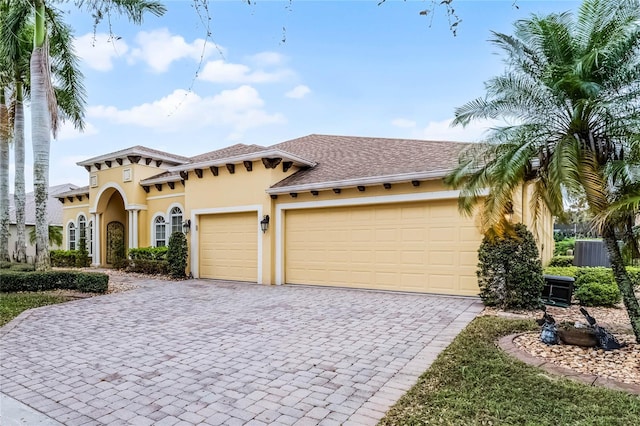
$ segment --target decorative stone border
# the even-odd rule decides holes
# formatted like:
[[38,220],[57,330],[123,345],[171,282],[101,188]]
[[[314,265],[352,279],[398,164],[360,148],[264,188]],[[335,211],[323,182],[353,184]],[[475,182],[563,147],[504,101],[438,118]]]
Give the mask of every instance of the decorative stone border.
[[519,360],[530,365],[540,368],[549,373],[589,385],[594,386],[600,386],[612,389],[640,395],[640,385],[625,383],[595,375],[590,375],[576,372],[570,369],[550,363],[543,359],[532,356],[515,345],[513,340],[525,333],[518,333],[505,336],[498,340],[497,345],[504,351]]

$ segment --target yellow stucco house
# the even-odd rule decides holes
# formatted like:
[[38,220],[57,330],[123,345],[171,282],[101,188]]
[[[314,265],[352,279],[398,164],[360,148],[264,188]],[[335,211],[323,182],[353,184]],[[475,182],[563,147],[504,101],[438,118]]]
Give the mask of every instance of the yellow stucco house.
[[[477,252],[482,236],[473,219],[459,215],[457,208],[458,192],[444,186],[442,179],[455,164],[465,143],[319,135],[310,135],[267,147],[239,144],[189,158],[138,146],[102,155],[77,163],[89,172],[89,186],[56,195],[63,204],[65,247],[74,250],[81,233],[86,236],[93,265],[108,266],[113,260],[114,241],[120,239],[129,248],[165,245],[173,231],[186,231],[189,244],[189,268],[194,277],[257,282],[264,284],[308,284],[463,295],[477,295],[478,291],[476,276]],[[552,220],[549,216],[538,222],[539,247],[544,260],[549,259],[553,251]],[[526,196],[516,202],[514,219],[529,224],[532,220]]]

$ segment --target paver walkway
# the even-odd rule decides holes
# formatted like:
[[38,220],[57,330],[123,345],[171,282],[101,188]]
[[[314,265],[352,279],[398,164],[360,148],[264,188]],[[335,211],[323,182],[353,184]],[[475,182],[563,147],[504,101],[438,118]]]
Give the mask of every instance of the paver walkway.
[[477,299],[295,286],[262,286],[254,284],[191,280],[183,282],[149,282],[137,290],[44,307],[25,313],[0,330],[0,391],[65,425],[130,424],[134,425],[247,424],[293,424],[300,425],[375,424],[457,334],[483,308]]

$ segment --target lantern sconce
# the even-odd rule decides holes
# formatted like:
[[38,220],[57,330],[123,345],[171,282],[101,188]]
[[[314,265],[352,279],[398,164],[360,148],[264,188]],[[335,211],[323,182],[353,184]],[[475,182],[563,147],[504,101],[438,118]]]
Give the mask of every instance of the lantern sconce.
[[185,234],[189,232],[190,230],[191,225],[191,221],[189,218],[182,223],[183,231]]
[[264,215],[263,219],[258,223],[260,223],[260,227],[263,233],[265,233],[268,229],[270,219],[269,215]]

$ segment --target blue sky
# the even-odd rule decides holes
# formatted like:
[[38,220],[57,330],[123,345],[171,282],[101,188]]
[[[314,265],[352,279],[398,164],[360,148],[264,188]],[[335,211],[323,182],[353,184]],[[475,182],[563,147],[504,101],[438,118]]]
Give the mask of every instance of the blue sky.
[[[487,124],[477,123],[465,129],[448,127],[455,108],[483,94],[483,82],[504,70],[496,50],[487,42],[491,30],[510,33],[514,21],[536,13],[576,10],[578,1],[525,1],[515,1],[454,0],[453,4],[461,20],[456,37],[450,31],[445,10],[436,6],[434,15],[421,16],[418,12],[430,7],[431,1],[388,1],[378,7],[376,0],[342,1],[257,1],[250,5],[239,1],[210,1],[212,38],[205,43],[206,30],[190,1],[167,1],[168,12],[162,17],[148,16],[140,27],[121,19],[113,19],[111,27],[102,23],[94,37],[91,16],[70,9],[67,18],[75,31],[77,52],[81,57],[88,97],[85,133],[79,133],[67,124],[51,146],[50,184],[88,185],[88,173],[75,162],[138,144],[182,155],[191,156],[237,143],[268,145],[313,133],[465,141],[478,140]],[[30,134],[27,130],[27,191],[31,190],[32,176]]]

